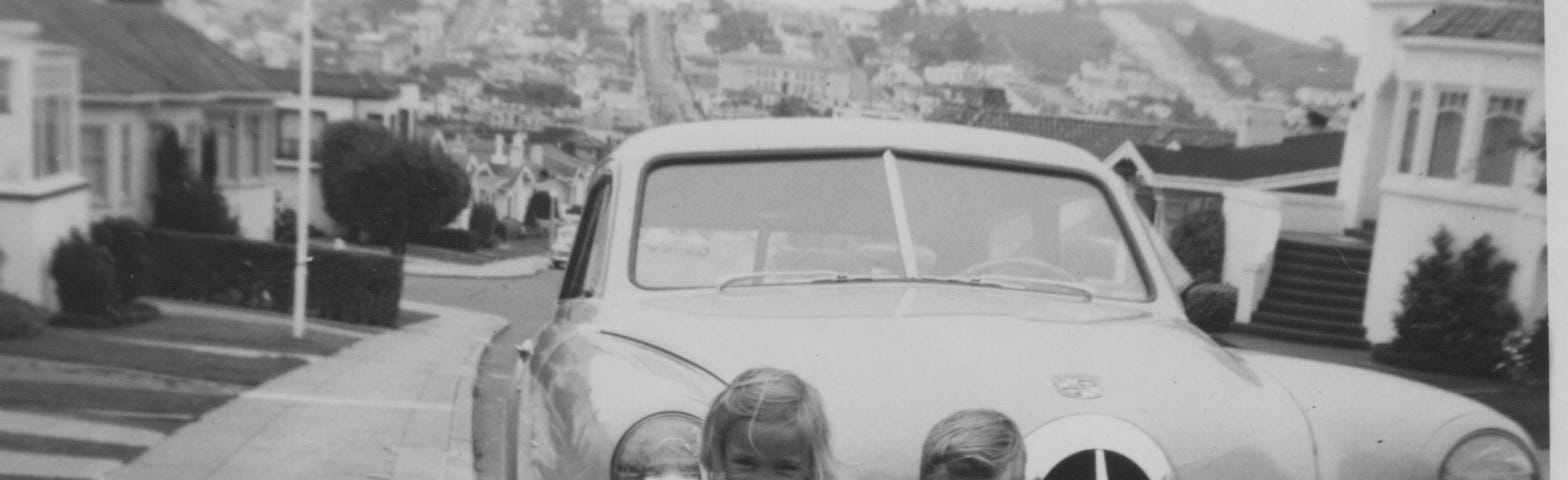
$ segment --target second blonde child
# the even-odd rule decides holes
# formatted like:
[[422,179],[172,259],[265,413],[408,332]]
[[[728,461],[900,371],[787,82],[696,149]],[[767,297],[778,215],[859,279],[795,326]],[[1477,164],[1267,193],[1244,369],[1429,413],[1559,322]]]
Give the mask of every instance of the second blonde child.
[[792,373],[776,368],[762,367],[748,370],[738,375],[711,405],[702,432],[702,450],[700,461],[709,478],[715,480],[786,479],[793,480],[838,480],[829,445],[829,430],[820,396],[815,389]]

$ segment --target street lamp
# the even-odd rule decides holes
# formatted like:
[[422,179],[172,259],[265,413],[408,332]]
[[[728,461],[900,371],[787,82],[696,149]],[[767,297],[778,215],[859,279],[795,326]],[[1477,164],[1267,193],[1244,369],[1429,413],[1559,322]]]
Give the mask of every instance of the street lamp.
[[302,338],[305,330],[305,319],[308,270],[308,235],[310,212],[311,137],[313,82],[313,0],[302,0],[302,32],[300,89],[301,99],[299,110],[298,182],[297,186],[296,257],[294,278],[292,334],[295,339]]

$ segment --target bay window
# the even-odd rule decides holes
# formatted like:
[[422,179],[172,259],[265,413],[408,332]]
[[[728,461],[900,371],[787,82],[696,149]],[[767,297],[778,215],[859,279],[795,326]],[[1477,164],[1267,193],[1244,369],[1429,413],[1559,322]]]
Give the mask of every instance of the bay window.
[[1404,129],[1401,143],[1398,167],[1398,173],[1410,173],[1413,162],[1415,143],[1420,126],[1422,93],[1421,89],[1417,88],[1409,90]]
[[33,123],[34,143],[34,175],[39,178],[74,169],[75,89],[76,82],[74,68],[70,65],[39,65],[35,74]]

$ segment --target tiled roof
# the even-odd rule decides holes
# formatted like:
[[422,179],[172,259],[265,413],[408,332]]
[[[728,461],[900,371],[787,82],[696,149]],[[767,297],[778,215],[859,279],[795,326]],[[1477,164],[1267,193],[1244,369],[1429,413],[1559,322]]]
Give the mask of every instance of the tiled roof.
[[41,26],[40,40],[74,46],[80,50],[82,91],[87,94],[114,95],[155,94],[270,93],[279,91],[270,85],[255,67],[237,58],[193,28],[165,12],[158,5],[86,0],[0,0],[0,19],[35,21]]
[[[399,91],[396,79],[388,76],[365,73],[313,70],[312,90],[315,95],[345,98],[373,100],[384,100],[398,97]],[[300,71],[295,69],[285,69],[263,68],[262,72],[272,86],[278,89],[297,93],[300,89]]]
[[[1459,38],[1535,44],[1544,44],[1545,36],[1544,13],[1539,8],[1495,7],[1468,5],[1446,5],[1437,7],[1433,12],[1403,32],[1404,36],[1425,36]],[[1528,5],[1529,2],[1513,2]]]
[[1345,136],[1344,132],[1328,132],[1290,137],[1277,144],[1243,148],[1223,147],[1184,147],[1179,150],[1168,150],[1162,145],[1138,145],[1137,150],[1152,170],[1159,174],[1230,180],[1245,180],[1335,167],[1339,165]]
[[541,148],[543,169],[555,178],[571,178],[580,170],[588,169],[593,166],[591,162],[567,153],[553,145],[545,145]]
[[965,119],[964,123],[979,127],[1017,132],[1066,142],[1087,150],[1098,157],[1103,158],[1128,141],[1141,145],[1166,145],[1173,141],[1185,146],[1215,146],[1234,145],[1235,134],[1229,131],[1203,127],[1126,122],[1058,116],[1040,116],[988,111],[982,111],[972,118]]

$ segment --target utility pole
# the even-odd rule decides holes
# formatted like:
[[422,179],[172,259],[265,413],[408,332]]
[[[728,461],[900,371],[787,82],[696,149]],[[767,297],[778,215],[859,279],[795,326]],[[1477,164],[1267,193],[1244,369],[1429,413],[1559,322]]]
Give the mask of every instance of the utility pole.
[[296,215],[296,259],[294,275],[292,335],[295,339],[302,338],[305,330],[305,316],[307,301],[307,294],[310,210],[312,154],[311,149],[313,78],[313,0],[302,0],[302,32],[300,92],[299,125],[297,168],[298,177]]

